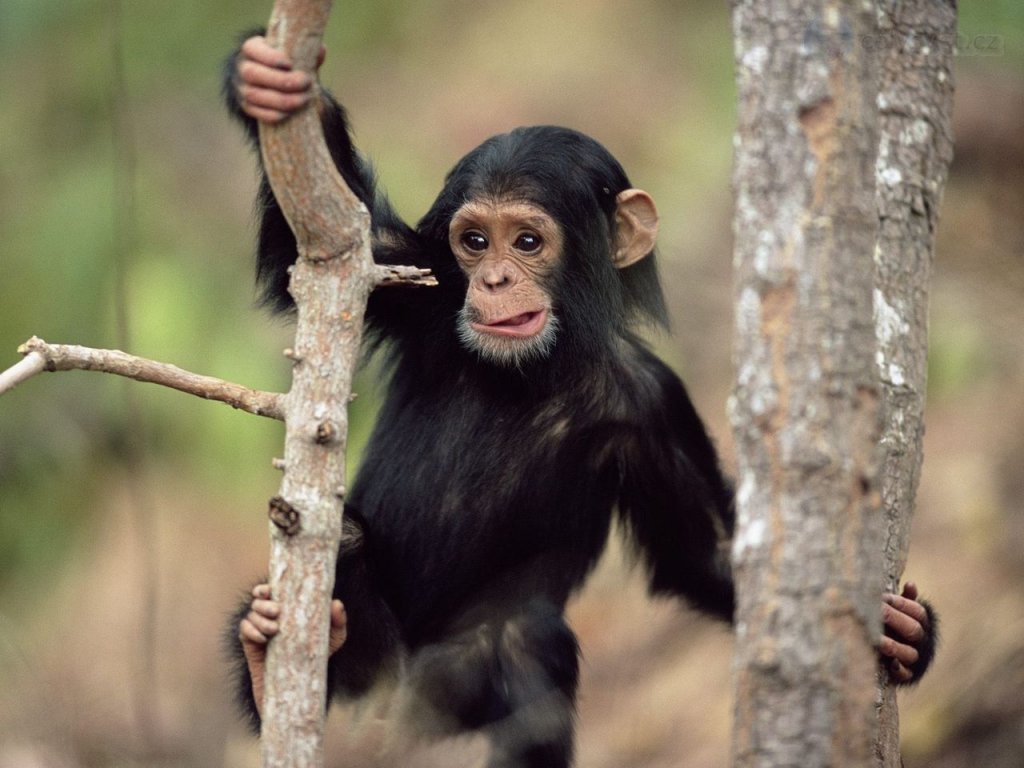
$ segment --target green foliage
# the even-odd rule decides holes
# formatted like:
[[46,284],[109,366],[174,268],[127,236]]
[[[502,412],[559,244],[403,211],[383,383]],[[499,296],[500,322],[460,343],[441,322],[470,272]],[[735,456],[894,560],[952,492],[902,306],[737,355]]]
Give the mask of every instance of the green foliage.
[[[0,191],[3,273],[0,285],[0,368],[16,361],[15,346],[34,334],[54,342],[116,347],[116,243],[126,237],[130,245],[126,278],[131,352],[263,389],[287,389],[289,368],[279,351],[289,343],[288,324],[272,324],[253,307],[249,218],[252,178],[238,131],[223,116],[219,101],[221,63],[241,29],[265,23],[272,3],[224,2],[135,3],[124,0],[4,0],[0,10]],[[45,584],[97,508],[96,490],[125,460],[126,436],[141,438],[146,461],[243,508],[259,510],[279,480],[269,461],[282,450],[283,426],[165,390],[94,374],[74,373],[37,378],[0,400],[0,590],[16,581]],[[332,25],[328,42],[335,58],[350,59],[410,21],[400,4],[347,3],[345,24]],[[354,456],[371,423],[374,401],[369,384],[351,417]],[[131,212],[116,211],[126,178],[132,185]],[[114,146],[117,119],[125,120],[129,145]],[[124,86],[115,80],[117,48],[121,48]]]

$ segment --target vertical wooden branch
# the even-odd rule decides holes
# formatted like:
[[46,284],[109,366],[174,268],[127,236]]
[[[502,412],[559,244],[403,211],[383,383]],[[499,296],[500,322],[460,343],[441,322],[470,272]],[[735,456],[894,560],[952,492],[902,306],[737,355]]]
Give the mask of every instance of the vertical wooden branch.
[[[881,67],[878,101],[880,124],[876,197],[880,229],[876,251],[874,304],[884,420],[882,491],[886,524],[885,577],[888,588],[896,591],[906,562],[914,503],[922,463],[923,419],[927,369],[928,299],[938,213],[953,148],[951,125],[956,17],[955,3],[926,0],[879,0],[878,35],[863,42],[870,52],[879,58]],[[900,768],[899,721],[894,689],[882,675],[879,688],[880,724],[875,756],[878,768]]]
[[873,6],[847,0],[794,3],[739,0],[733,6],[739,105],[735,175],[736,358],[737,378],[731,410],[739,463],[734,564],[738,591],[735,716],[733,759],[734,766],[865,766],[873,748],[875,643],[880,627],[881,519],[877,488],[879,420],[872,304],[872,261],[877,225],[874,196],[877,137],[875,59],[866,55],[859,41],[875,32]]
[[[271,557],[270,582],[274,596],[282,603],[281,630],[269,647],[262,732],[263,765],[267,768],[282,766],[322,766],[329,609],[337,551],[340,541],[348,404],[359,347],[366,300],[375,283],[367,211],[342,180],[329,157],[316,109],[310,107],[282,124],[259,127],[265,169],[275,195],[297,238],[299,258],[291,273],[290,290],[298,311],[294,348],[288,352],[294,363],[292,386],[283,403],[287,427],[281,494],[270,502]],[[288,53],[297,68],[312,72],[331,5],[330,0],[276,0],[268,31],[268,42]]]

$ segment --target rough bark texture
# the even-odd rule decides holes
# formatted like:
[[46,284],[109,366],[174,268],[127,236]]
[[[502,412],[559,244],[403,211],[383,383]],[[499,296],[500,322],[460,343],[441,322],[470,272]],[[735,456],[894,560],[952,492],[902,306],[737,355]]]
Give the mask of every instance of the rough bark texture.
[[876,62],[859,43],[876,25],[872,6],[857,2],[786,3],[779,0],[744,0],[733,7],[739,103],[735,176],[736,361],[737,379],[731,414],[737,443],[739,478],[734,564],[738,590],[734,765],[819,767],[867,766],[874,747],[876,639],[880,631],[879,584],[882,545],[878,475],[879,402],[872,317],[872,254],[875,246]]
[[[907,558],[912,515],[922,462],[923,416],[927,372],[928,300],[937,218],[953,147],[951,126],[956,7],[952,0],[880,0],[877,35],[863,43],[879,60],[879,146],[877,164],[878,243],[875,253],[875,317],[884,422],[882,492],[886,525],[884,586],[896,591]],[[899,723],[894,689],[883,676],[879,686],[879,731],[875,757],[877,767],[900,768]]]
[[[290,288],[298,313],[294,348],[287,353],[294,363],[293,382],[284,404],[286,427],[284,474],[279,496],[271,501],[271,543],[270,586],[282,606],[280,633],[269,646],[261,738],[264,767],[322,765],[329,608],[337,549],[340,542],[348,405],[358,353],[366,300],[376,281],[370,248],[368,212],[342,181],[329,157],[316,109],[308,108],[282,124],[259,127],[264,165],[277,199],[297,237],[299,257],[291,276]],[[287,52],[297,68],[312,72],[331,4],[329,0],[277,0],[266,35],[271,44]]]

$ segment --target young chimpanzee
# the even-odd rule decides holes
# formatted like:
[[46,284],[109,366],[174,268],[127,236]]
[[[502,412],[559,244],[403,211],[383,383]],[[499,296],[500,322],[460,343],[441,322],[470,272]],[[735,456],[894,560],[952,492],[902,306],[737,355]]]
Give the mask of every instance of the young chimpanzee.
[[[417,731],[436,735],[482,729],[492,740],[492,766],[559,768],[571,764],[579,648],[563,617],[564,604],[599,559],[616,517],[646,565],[651,593],[685,598],[689,605],[729,622],[735,605],[726,547],[733,531],[733,496],[705,430],[679,379],[631,331],[637,321],[665,322],[665,307],[653,256],[659,217],[650,195],[632,187],[618,162],[596,140],[557,126],[524,128],[491,138],[458,162],[431,208],[414,229],[399,220],[351,143],[344,110],[260,36],[254,36],[230,59],[226,92],[229,108],[255,138],[255,120],[278,121],[315,99],[335,163],[372,214],[375,257],[381,262],[429,267],[440,281],[437,288],[393,288],[373,293],[366,313],[371,343],[386,348],[389,376],[387,395],[345,510],[344,538],[337,567],[332,635],[328,685],[331,695],[360,696],[386,672],[399,673]],[[881,650],[894,680],[908,682],[922,675],[934,651],[934,621],[911,584],[900,595],[886,595]],[[280,607],[260,584],[235,620],[241,700],[258,729],[265,645],[275,635]],[[287,273],[296,256],[294,239],[264,178],[260,194],[258,273],[268,303],[288,310]]]

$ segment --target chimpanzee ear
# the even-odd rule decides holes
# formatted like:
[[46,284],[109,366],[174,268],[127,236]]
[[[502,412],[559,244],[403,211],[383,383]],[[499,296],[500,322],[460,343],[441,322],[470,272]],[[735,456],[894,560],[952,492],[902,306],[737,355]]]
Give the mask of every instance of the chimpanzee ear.
[[652,197],[641,189],[627,189],[620,193],[616,199],[614,249],[612,257],[614,265],[618,268],[623,268],[631,265],[650,254],[654,248],[658,230],[658,213]]

